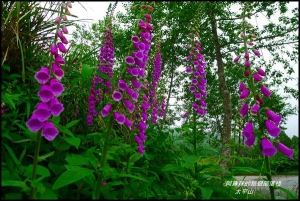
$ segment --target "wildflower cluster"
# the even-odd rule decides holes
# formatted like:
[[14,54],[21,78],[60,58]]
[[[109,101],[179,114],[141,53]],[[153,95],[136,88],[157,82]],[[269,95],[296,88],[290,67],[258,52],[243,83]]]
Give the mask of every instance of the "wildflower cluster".
[[[197,42],[192,48],[189,55],[186,59],[187,61],[191,61],[192,65],[188,66],[186,69],[186,73],[192,75],[191,84],[189,88],[189,89],[194,95],[196,101],[192,103],[192,106],[195,111],[202,116],[206,114],[206,110],[207,104],[205,101],[206,96],[207,98],[206,87],[207,84],[205,68],[206,63],[204,61],[204,57],[202,53],[201,43]],[[182,118],[186,118],[189,112],[185,112]],[[195,43],[194,39],[192,39],[192,43],[194,44]],[[190,49],[189,45],[185,48]]]
[[[106,30],[105,30],[102,47],[100,49],[100,53],[98,57],[99,61],[100,59],[100,63],[98,66],[98,71],[105,74],[110,78],[112,78],[113,65],[114,61],[114,44],[112,38],[113,37],[112,30],[112,26],[111,19],[109,19],[108,29]],[[112,84],[110,80],[106,80],[102,79],[99,75],[96,74],[93,79],[92,81],[92,85],[90,89],[90,94],[88,98],[88,105],[89,103],[88,109],[89,113],[87,116],[86,121],[89,127],[93,125],[93,116],[97,116],[98,112],[95,109],[96,103],[100,104],[102,99],[101,94],[101,88],[97,89],[95,84],[100,84],[105,87],[104,91],[105,93],[109,93],[112,89]]]
[[[252,60],[250,60],[250,55],[248,51],[248,46],[245,49],[244,60],[245,58],[244,65],[245,68],[244,73],[245,79],[249,81],[250,85],[247,86],[246,82],[241,82],[239,86],[240,95],[239,99],[243,101],[242,106],[238,113],[244,118],[246,117],[249,112],[252,115],[259,116],[260,109],[264,104],[264,99],[261,97],[270,98],[272,93],[265,85],[261,83],[266,75],[266,72],[262,68],[251,69],[252,64]],[[278,127],[282,117],[270,109],[266,108],[265,112],[267,119],[264,121],[265,127],[271,137],[276,138],[282,130]],[[248,121],[245,125],[244,129],[242,133],[246,138],[245,144],[250,148],[254,143],[257,136],[254,133],[254,127],[252,121]],[[277,151],[273,146],[272,142],[266,136],[262,136],[261,142],[262,152],[264,155],[269,157],[274,156]],[[279,151],[288,156],[292,159],[293,150],[290,149],[281,143],[277,141],[277,147]],[[244,32],[239,35],[245,40],[245,46],[249,45],[250,46],[254,45],[253,41],[257,35],[253,34],[247,37]],[[252,90],[253,94],[254,100],[250,106],[249,95]],[[257,49],[252,51],[253,56],[260,56],[260,53]],[[237,57],[232,61],[236,64],[239,60],[239,57]],[[261,90],[257,93],[255,90],[256,86]],[[253,27],[249,25],[249,28]]]
[[[54,61],[52,65],[51,71],[54,76],[53,78],[51,75],[49,66],[44,66],[35,74],[35,78],[41,85],[38,95],[40,97],[41,101],[37,106],[29,120],[26,123],[27,127],[33,132],[37,132],[42,128],[42,134],[47,140],[51,141],[57,136],[59,132],[52,122],[47,120],[52,116],[59,116],[64,109],[63,105],[58,99],[58,98],[64,90],[64,85],[60,82],[65,73],[61,68],[61,66],[66,64],[61,54],[68,52],[65,46],[68,42],[64,34],[68,34],[68,29],[64,26],[60,26],[61,22],[61,18],[65,21],[67,21],[67,16],[63,15],[62,17],[58,17],[54,20],[58,27],[57,37],[60,37],[60,42],[51,46],[50,51],[51,57],[53,57]],[[69,15],[69,10],[67,9],[72,7],[71,3],[67,3],[62,5],[65,14]]]

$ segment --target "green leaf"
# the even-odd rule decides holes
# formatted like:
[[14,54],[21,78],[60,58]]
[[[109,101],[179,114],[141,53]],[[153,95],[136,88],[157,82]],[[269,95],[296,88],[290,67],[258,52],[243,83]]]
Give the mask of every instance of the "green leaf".
[[52,123],[55,124],[56,127],[57,125],[60,121],[60,116],[56,116],[55,118],[54,115],[51,119]]
[[274,186],[274,189],[278,189],[282,191],[287,194],[288,198],[291,199],[296,199],[297,201],[298,198],[295,194],[288,189],[278,186]]
[[25,182],[14,180],[2,180],[2,186],[8,186],[19,187],[23,189],[27,188],[27,186]]
[[189,164],[193,164],[199,161],[200,159],[200,157],[195,155],[184,155],[182,159],[184,160]]
[[15,154],[11,148],[5,144],[4,145],[8,152],[11,157],[17,166],[20,166],[21,164],[17,158]]
[[77,120],[74,120],[66,125],[66,126],[64,127],[69,128],[77,124],[81,119]]
[[99,71],[96,71],[97,74],[103,79],[107,80],[111,80],[111,78],[110,78],[105,74]]
[[53,155],[55,153],[53,150],[52,152],[45,154],[41,156],[39,156],[38,161],[40,161],[44,160],[49,157]]
[[5,201],[6,200],[22,200],[22,193],[7,193],[9,194],[4,194]]
[[26,111],[27,119],[29,119],[30,113],[30,106],[31,106],[29,101],[27,102],[26,103]]
[[64,138],[65,141],[71,145],[76,147],[78,149],[79,146],[81,141],[80,138],[74,137],[70,138]]
[[182,167],[177,165],[172,164],[168,164],[164,166],[164,167],[160,170],[164,172],[171,171],[181,171],[184,169]]
[[136,179],[147,182],[148,184],[149,182],[149,181],[143,178],[136,176],[128,174],[119,174],[116,176],[121,177],[127,177],[131,178]]
[[[43,177],[50,177],[50,172],[47,168],[40,165],[37,165],[36,175],[37,173],[37,175],[41,175]],[[31,178],[32,176],[33,166],[31,163],[28,167],[27,165],[26,171],[24,172],[24,176]]]
[[72,155],[68,155],[65,159],[68,163],[70,165],[74,165],[78,166],[85,165],[89,165],[89,161],[87,157],[81,155],[75,154],[70,154]]
[[94,68],[88,65],[84,64],[82,66],[82,70],[81,74],[84,81],[85,80],[89,79],[90,76],[93,72]]
[[53,190],[58,189],[65,186],[73,183],[81,179],[82,179],[87,176],[93,174],[93,170],[88,169],[84,168],[81,168],[81,171],[67,171],[61,174],[57,179],[54,184],[52,188]]
[[232,172],[235,176],[237,174],[252,173],[260,173],[260,170],[254,168],[248,167],[233,167]]
[[211,196],[213,191],[211,188],[207,187],[200,187],[201,192],[202,196],[202,199],[206,200],[210,199]]

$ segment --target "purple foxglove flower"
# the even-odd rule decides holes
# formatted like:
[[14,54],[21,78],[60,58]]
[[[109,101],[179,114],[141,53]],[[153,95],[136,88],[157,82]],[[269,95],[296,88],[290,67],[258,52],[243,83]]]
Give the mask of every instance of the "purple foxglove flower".
[[49,86],[45,84],[43,84],[40,89],[38,93],[38,96],[41,98],[42,102],[48,102],[52,97],[53,99],[54,95],[50,87],[51,86]]
[[91,114],[88,114],[86,118],[86,122],[88,126],[92,126],[93,124],[93,118]]
[[143,121],[147,121],[148,117],[147,118],[147,113],[143,112],[141,115],[141,116],[143,120]]
[[206,84],[207,82],[207,80],[201,77],[200,80],[200,81],[202,84]]
[[140,77],[144,77],[145,71],[144,69],[140,69],[139,71],[139,75]]
[[245,144],[250,148],[254,143],[256,138],[253,132],[245,141]]
[[152,31],[153,30],[153,26],[152,25],[148,23],[147,26],[147,31]]
[[138,134],[140,138],[141,138],[144,143],[147,138],[147,135],[146,137],[144,131],[140,131]]
[[120,124],[124,124],[125,122],[125,115],[124,117],[121,113],[117,112],[114,112],[114,117],[116,121]]
[[125,123],[124,121],[125,125],[129,128],[129,130],[133,129],[131,127],[133,123],[132,124],[132,120],[131,122],[128,118],[125,117]]
[[[144,51],[145,50],[145,43],[144,42],[142,42],[138,44],[138,48],[137,48],[139,51]],[[144,56],[146,56],[144,55]],[[144,58],[145,58],[145,57]]]
[[124,103],[126,107],[129,111],[131,113],[134,111],[135,105],[130,102],[130,101],[126,99],[125,101],[124,99]]
[[141,121],[140,123],[139,121],[139,130],[141,131],[145,131],[147,127],[147,124],[145,122]]
[[61,23],[61,19],[58,17],[56,17],[55,20],[55,24],[60,24]]
[[145,111],[149,109],[150,107],[150,105],[145,102],[144,101],[141,105],[143,111]]
[[200,93],[196,93],[195,91],[194,95],[197,100],[200,100],[201,98],[201,94]]
[[260,52],[257,50],[255,50],[253,51],[256,56],[260,56]]
[[198,83],[197,79],[192,79],[192,84],[197,85]]
[[235,63],[237,63],[239,61],[239,57],[237,57],[232,61]]
[[270,135],[275,138],[280,134],[281,130],[281,129],[276,126],[272,121],[268,120],[266,120],[265,123],[266,128]]
[[107,105],[102,109],[100,113],[101,113],[102,117],[105,117],[111,112],[112,106],[113,105],[109,104]]
[[264,85],[261,86],[261,91],[263,95],[269,98],[270,98],[271,94],[270,90]]
[[183,118],[186,118],[189,113],[187,112],[189,111],[185,112],[183,115]]
[[192,72],[192,68],[191,67],[187,67],[186,69],[186,73],[189,74],[193,73]]
[[244,119],[247,114],[249,109],[249,105],[246,103],[244,103],[239,112],[240,116],[241,115]]
[[241,92],[245,89],[245,85],[246,86],[244,82],[241,82],[239,86],[239,91]]
[[279,142],[277,142],[277,147],[280,152],[287,156],[292,160],[294,160],[292,156],[293,156],[294,150],[287,147],[283,144]]
[[52,45],[50,48],[50,53],[55,56],[58,55],[58,49],[56,45]]
[[146,18],[148,22],[150,22],[152,18],[151,15],[147,14],[145,14],[145,18]]
[[42,67],[35,75],[35,79],[41,84],[45,84],[50,78],[50,71],[48,67],[46,66]]
[[262,154],[266,156],[271,157],[275,155],[277,151],[274,147],[273,145],[267,138],[263,137],[261,141],[262,149]]
[[49,109],[48,104],[43,102],[40,102],[37,107],[37,108],[33,113],[38,119],[39,121],[43,122],[47,120],[47,119],[51,117],[51,113]]
[[49,104],[48,102],[49,108],[53,116],[59,116],[60,114],[64,109],[63,104],[59,102],[57,98],[52,98],[51,100],[50,98]]
[[272,111],[273,110],[267,109],[266,112],[266,114],[270,120],[274,122],[276,126],[277,125],[278,126],[282,118],[283,117],[279,115]]
[[253,115],[257,115],[258,112],[260,107],[258,103],[255,103],[252,107],[250,111],[251,114]]
[[260,102],[258,103],[261,105],[265,104],[264,103],[263,99],[259,96],[257,96],[256,100]]
[[194,72],[193,73],[195,77],[199,77],[200,75],[200,73],[196,71]]
[[62,36],[64,37],[61,37],[61,40],[63,44],[68,44],[68,39],[67,41],[66,37]]
[[206,84],[204,84],[200,83],[198,86],[199,89],[203,91],[207,90],[206,89]]
[[62,30],[64,34],[68,34],[68,30],[67,27],[63,26],[65,27],[62,27]]
[[253,133],[254,131],[253,123],[250,121],[248,122],[247,122],[245,126],[243,131],[242,132],[243,135],[247,138],[249,138],[253,135],[255,134]]
[[203,108],[198,108],[197,111],[198,114],[204,116],[206,114],[206,110],[202,109]]
[[56,55],[55,58],[55,63],[57,63],[59,65],[65,65],[65,61],[64,60],[60,55]]
[[55,94],[53,95],[57,97],[61,95],[61,94],[64,90],[64,86],[57,80],[52,78],[50,80],[50,87],[52,91],[52,93]]
[[265,71],[261,68],[258,68],[257,70],[258,74],[262,76],[266,76],[266,75]]
[[261,77],[258,73],[254,73],[253,76],[254,80],[257,81],[257,82],[262,81],[263,77]]
[[197,111],[199,108],[199,107],[196,103],[192,103],[192,107],[195,108],[193,109]]
[[244,72],[244,76],[247,77],[249,77],[250,74],[248,70],[245,70]]
[[60,68],[58,64],[54,63],[52,65],[52,71],[56,78],[60,81],[64,75],[64,71]]
[[249,53],[245,53],[244,58],[249,58]]
[[133,90],[129,87],[128,88],[127,86],[126,91],[128,94],[129,95],[131,96],[132,100],[134,100],[136,102],[138,99],[139,94]]
[[141,60],[138,59],[135,61],[138,66],[139,67],[144,69],[146,65],[146,62],[145,62]]
[[142,147],[138,147],[138,149],[137,149],[140,154],[143,155],[145,151]]
[[64,37],[63,32],[62,31],[58,31],[57,34],[58,37],[60,38]]
[[244,64],[245,67],[250,67],[251,65],[250,61],[248,60],[246,60]]
[[206,108],[207,106],[207,104],[204,100],[200,100],[200,103],[203,108]]
[[123,91],[126,90],[127,86],[128,87],[125,81],[121,79],[120,79],[118,83],[118,85],[119,89]]
[[140,81],[139,83],[135,78],[132,78],[131,81],[132,83],[135,88],[140,89],[141,85]]
[[239,96],[240,100],[242,100],[248,97],[249,96],[249,92],[248,88],[244,88],[244,89],[241,93],[240,98]]
[[135,139],[138,145],[142,145],[143,141],[141,139],[137,134],[135,137]]
[[200,92],[203,97],[207,97],[207,93],[204,91],[200,90]]
[[135,67],[136,68],[131,68],[131,72],[130,70],[131,73],[129,73],[136,77],[139,75],[139,69]]
[[123,97],[121,93],[117,91],[114,91],[112,95],[112,96],[115,101],[120,101],[122,98]]
[[65,53],[67,52],[67,50],[64,45],[63,43],[59,42],[57,45],[60,52]]
[[255,44],[251,41],[246,42],[249,43],[247,44],[251,46]]
[[131,41],[134,43],[139,43],[140,41],[139,37],[137,36],[132,36]]
[[50,122],[46,121],[43,126],[42,133],[42,134],[46,140],[47,139],[49,141],[50,141],[54,140],[56,136],[57,136],[59,132],[55,126],[54,126],[52,122]]
[[26,125],[32,133],[33,132],[38,132],[43,126],[43,121],[42,123],[34,113],[26,123]]
[[134,52],[134,55],[137,59],[142,60],[144,57],[143,53],[139,51],[138,52]]
[[129,56],[125,58],[125,62],[129,65],[133,65],[135,62],[134,58],[130,56]]

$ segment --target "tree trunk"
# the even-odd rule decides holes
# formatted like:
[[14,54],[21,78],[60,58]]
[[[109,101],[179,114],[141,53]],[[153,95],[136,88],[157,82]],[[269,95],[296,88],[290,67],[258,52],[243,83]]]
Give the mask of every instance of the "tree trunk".
[[[212,10],[210,10],[210,18],[212,31],[213,39],[215,47],[217,63],[218,71],[218,75],[220,90],[221,95],[223,99],[223,110],[224,114],[223,121],[223,128],[221,133],[222,147],[222,155],[227,159],[231,158],[230,157],[230,147],[228,146],[230,141],[229,141],[231,133],[231,120],[232,114],[231,103],[231,99],[229,91],[227,87],[225,78],[224,69],[224,65],[222,59],[220,43],[219,43],[217,31],[216,20]],[[220,166],[226,169],[230,168],[229,167],[229,162],[222,159],[220,161]]]

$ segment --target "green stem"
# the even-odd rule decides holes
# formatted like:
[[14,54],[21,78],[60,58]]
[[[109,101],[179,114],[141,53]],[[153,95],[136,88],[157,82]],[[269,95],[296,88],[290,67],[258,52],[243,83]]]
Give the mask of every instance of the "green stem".
[[[108,130],[105,135],[104,140],[105,138],[103,151],[101,157],[100,168],[104,167],[106,162],[106,160],[108,149],[108,143],[110,134],[112,129],[113,121],[114,118],[112,114],[110,121],[109,122]],[[102,184],[103,175],[101,171],[99,171],[97,177],[96,189],[94,193],[93,199],[99,200]],[[112,111],[114,107],[115,106],[113,106]]]
[[35,188],[33,186],[33,182],[35,181],[36,177],[37,164],[38,164],[39,153],[41,141],[42,136],[41,133],[41,129],[37,134],[36,138],[37,140],[35,148],[34,157],[33,165],[32,180],[31,185],[31,189],[29,197],[30,200],[33,200],[35,197]]
[[[260,131],[258,135],[257,135],[260,146],[260,149],[262,152],[261,139],[262,134],[263,136],[264,130],[262,119],[260,115],[260,111],[259,110],[257,114],[257,118],[259,125],[259,129]],[[272,180],[271,167],[269,158],[266,155],[265,158],[265,162],[266,169],[267,171],[266,176],[269,182],[273,181]],[[251,67],[248,68],[249,72],[250,83],[254,101],[256,101],[256,94],[254,86],[254,80],[252,76],[252,74]],[[246,42],[245,25],[245,15],[246,9],[245,10],[244,8],[243,15],[243,32],[244,36],[243,40],[244,40],[245,53],[248,53],[248,50]],[[269,188],[272,201],[273,200],[275,200],[274,186],[269,185]],[[245,7],[246,8],[246,2],[244,5]],[[245,60],[249,60],[248,58]]]
[[[128,154],[127,158],[128,156],[127,161],[126,170],[126,174],[128,174],[129,170],[130,157],[130,153],[128,153]],[[126,185],[127,181],[127,177],[126,176],[124,184],[124,188],[122,197],[123,201],[125,199]]]

